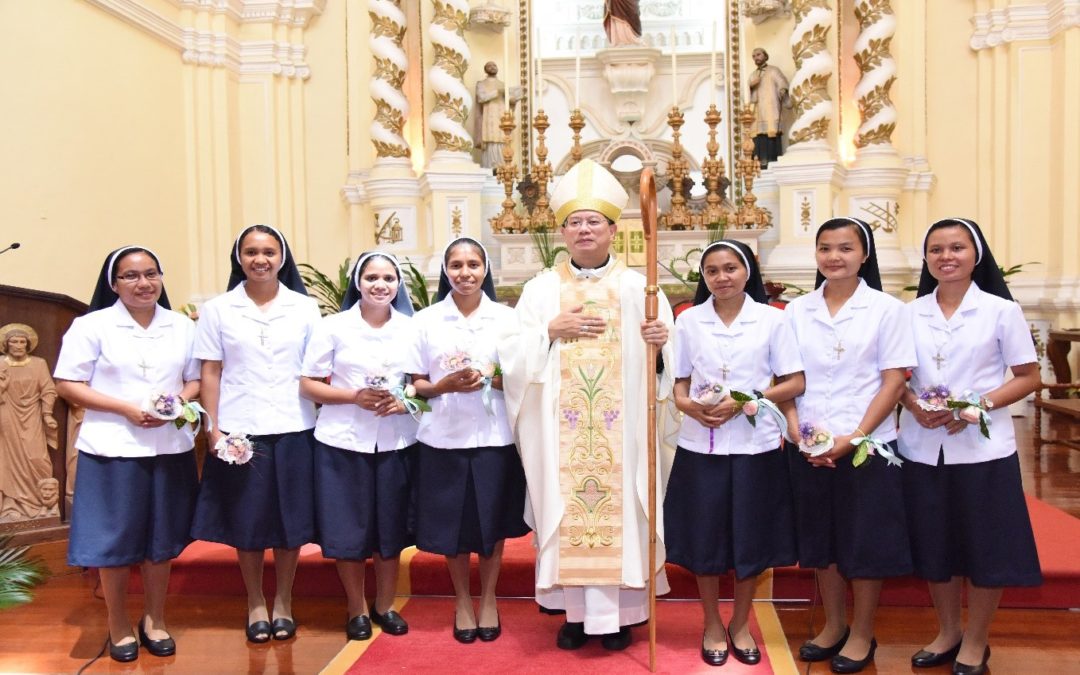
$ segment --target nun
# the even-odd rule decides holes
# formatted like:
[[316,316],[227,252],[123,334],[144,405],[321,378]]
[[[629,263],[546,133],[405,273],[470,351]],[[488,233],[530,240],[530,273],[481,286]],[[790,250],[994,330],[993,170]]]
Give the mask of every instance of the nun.
[[[916,300],[908,304],[908,324],[913,325],[918,361],[909,387],[903,391],[899,443],[905,460],[904,493],[916,576],[927,580],[940,626],[934,640],[911,657],[912,666],[925,669],[951,663],[953,673],[976,674],[985,672],[990,655],[987,633],[1005,586],[1039,586],[1042,580],[1033,532],[1023,492],[1013,422],[1007,407],[1032,393],[1039,384],[1037,357],[1028,324],[1005,284],[1004,278],[979,227],[969,219],[947,218],[930,226],[923,240],[924,261]],[[961,599],[966,579],[968,606],[966,627],[962,620]],[[968,403],[968,407],[949,409],[941,403],[947,398]]]
[[[804,391],[802,359],[783,311],[770,306],[753,251],[741,242],[722,240],[712,243],[702,251],[695,305],[678,316],[675,329],[674,401],[684,415],[664,502],[664,529],[667,560],[695,573],[706,620],[700,654],[707,665],[722,666],[730,653],[740,662],[751,666],[760,662],[761,652],[750,632],[749,614],[758,575],[771,567],[795,564],[796,556],[792,502],[779,422],[786,422],[774,404],[789,401]],[[726,631],[718,611],[719,577],[730,572],[735,576],[733,614]]]
[[[253,225],[242,230],[230,250],[231,273],[227,292],[206,302],[200,310],[194,355],[202,361],[202,402],[213,423],[192,532],[197,539],[223,543],[236,548],[247,597],[246,636],[253,643],[293,638],[296,630],[292,605],[292,588],[301,545],[315,540],[312,449],[315,405],[298,394],[303,352],[320,315],[316,301],[307,296],[294,259],[282,233],[268,225]],[[271,616],[262,588],[264,549],[273,549],[276,587]],[[227,463],[227,437],[246,438],[252,449],[249,462]]]
[[[530,531],[524,520],[525,476],[508,421],[496,344],[500,334],[517,324],[514,310],[497,302],[488,253],[476,239],[462,236],[450,242],[444,251],[436,303],[416,314],[417,338],[408,366],[418,394],[429,400],[432,410],[421,419],[418,435],[418,549],[445,556],[456,598],[452,635],[459,642],[494,641],[502,634],[495,594],[505,539],[523,536]],[[474,552],[479,558],[480,597],[479,612],[475,612],[470,592],[470,561]]]
[[[389,635],[407,634],[409,625],[394,608],[400,553],[415,540],[412,512],[412,468],[417,424],[411,413],[418,414],[415,397],[406,395],[407,352],[414,339],[413,311],[398,261],[388,253],[373,251],[358,258],[340,313],[323,318],[316,326],[305,353],[300,390],[303,397],[322,406],[315,430],[315,499],[318,540],[325,557],[334,559],[347,599],[346,635],[349,640],[368,640],[373,634],[373,622]],[[373,560],[376,584],[375,600],[369,609],[365,597],[365,566],[368,558]]]
[[[912,566],[903,496],[901,459],[896,454],[895,410],[905,385],[906,370],[916,364],[913,338],[900,301],[882,291],[872,229],[862,220],[841,216],[822,223],[815,236],[815,254],[818,271],[815,291],[793,300],[786,309],[804,365],[806,390],[789,413],[789,435],[805,452],[789,452],[796,518],[796,531],[800,567],[814,569],[826,619],[822,630],[798,649],[802,661],[829,661],[833,673],[857,673],[873,662],[877,644],[874,634],[874,620],[883,579],[911,574]],[[847,626],[846,595],[848,581],[853,589],[853,621]]]
[[[151,412],[150,399],[160,396],[169,397],[174,405],[199,395],[199,366],[192,354],[196,326],[185,316],[171,310],[163,285],[163,273],[158,257],[146,247],[126,246],[110,253],[103,265],[87,315],[75,319],[64,337],[55,372],[59,396],[87,410],[76,440],[78,481],[74,496],[68,554],[68,565],[98,568],[107,611],[109,655],[116,661],[127,662],[137,659],[140,642],[153,656],[172,656],[177,650],[166,626],[163,613],[172,560],[188,545],[197,489],[197,474],[191,425],[179,427]],[[138,639],[133,633],[125,602],[131,565],[140,564],[144,591],[144,607],[138,623]]]

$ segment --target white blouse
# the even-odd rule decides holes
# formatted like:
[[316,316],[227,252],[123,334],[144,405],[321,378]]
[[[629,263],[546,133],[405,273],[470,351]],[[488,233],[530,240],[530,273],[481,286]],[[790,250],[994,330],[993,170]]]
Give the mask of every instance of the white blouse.
[[299,396],[299,380],[304,350],[314,327],[321,317],[315,300],[280,285],[278,294],[265,312],[260,310],[246,293],[242,282],[232,290],[206,302],[200,309],[194,354],[203,361],[222,361],[217,425],[225,432],[263,435],[293,432],[312,428],[315,423],[315,405]]
[[[925,388],[946,384],[954,397],[960,397],[967,389],[980,397],[1004,384],[1007,368],[1037,362],[1037,357],[1031,332],[1018,304],[984,292],[972,282],[959,307],[949,320],[945,319],[937,302],[937,291],[912,301],[906,308],[907,323],[913,325],[919,366],[913,372],[911,388],[917,397]],[[956,435],[948,435],[946,428],[926,429],[906,409],[901,412],[899,446],[904,457],[923,464],[937,465],[939,449],[943,452],[945,464],[963,464],[989,461],[1009,456],[1016,451],[1014,426],[1007,406],[990,410],[989,440],[982,435],[977,425],[971,425]]]
[[[746,394],[768,389],[774,375],[786,375],[802,371],[803,367],[797,344],[782,310],[756,302],[747,295],[741,310],[730,326],[725,325],[716,313],[711,300],[685,310],[676,320],[674,344],[674,374],[676,378],[690,378],[691,397],[695,387],[705,384],[721,384]],[[781,431],[774,417],[762,407],[756,417],[756,426],[752,426],[745,416],[739,415],[713,431],[712,446],[710,450],[710,429],[690,416],[684,416],[679,435],[679,445],[687,450],[708,454],[758,454],[776,449],[780,443]]]
[[[476,310],[468,317],[463,316],[451,296],[417,313],[414,318],[417,324],[417,339],[405,366],[410,373],[427,374],[433,384],[463,366],[478,368],[498,364],[497,343],[499,334],[516,321],[515,310],[490,300],[485,294]],[[503,391],[491,389],[492,414],[485,409],[481,391],[446,393],[431,399],[432,412],[423,414],[417,438],[432,448],[455,449],[504,446],[513,443],[513,435],[509,425]]]
[[[77,318],[64,336],[54,375],[58,379],[87,383],[92,389],[115,398],[141,405],[152,396],[159,394],[180,394],[185,382],[199,379],[199,362],[191,356],[196,328],[192,321],[182,314],[158,306],[149,327],[144,329],[132,317],[119,299],[114,305]],[[189,424],[178,430],[171,422],[155,428],[143,428],[132,424],[121,414],[87,409],[75,443],[78,450],[94,455],[109,457],[145,457],[186,452],[193,447],[193,433]]]
[[[392,309],[390,319],[380,328],[371,327],[362,317],[358,306],[354,305],[343,312],[323,318],[316,326],[306,350],[302,370],[304,376],[315,378],[330,377],[330,384],[337,388],[355,390],[371,388],[374,381],[385,381],[386,385],[377,388],[393,387],[403,383],[406,372],[404,360],[415,337],[412,319]],[[325,404],[320,408],[314,436],[327,445],[341,449],[366,453],[397,450],[415,443],[417,423],[409,414],[380,417],[356,404]]]
[[[806,390],[797,400],[799,422],[823,426],[835,436],[854,433],[870,404],[882,386],[881,370],[914,368],[916,361],[911,325],[905,320],[903,303],[894,297],[870,288],[861,278],[858,288],[834,317],[830,316],[823,294],[826,283],[816,290],[789,303],[786,312],[800,349],[805,368]],[[893,415],[889,414],[875,430],[862,429],[883,443],[897,439]]]

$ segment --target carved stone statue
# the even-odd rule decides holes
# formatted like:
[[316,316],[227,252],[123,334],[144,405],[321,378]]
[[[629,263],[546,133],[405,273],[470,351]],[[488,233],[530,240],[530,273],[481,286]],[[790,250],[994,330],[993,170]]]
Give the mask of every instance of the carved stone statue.
[[[485,168],[494,168],[503,162],[502,154],[504,134],[500,128],[501,117],[505,111],[504,92],[504,83],[497,78],[498,66],[490,61],[483,66],[487,77],[477,82],[475,90],[475,97],[477,108],[475,137],[477,146],[481,149],[481,166]],[[517,86],[510,89],[510,100],[511,110],[524,96],[522,87]]]
[[789,82],[780,69],[768,64],[768,54],[763,48],[755,48],[751,54],[757,69],[749,76],[750,101],[755,107],[754,138],[754,155],[760,162],[763,169],[769,162],[777,160],[782,153],[781,111],[788,99]]
[[639,4],[639,0],[605,0],[605,7],[604,26],[609,45],[613,47],[626,46],[639,46],[643,44],[641,39],[642,33]]
[[48,447],[57,447],[57,423],[52,414],[56,394],[54,384],[44,359],[30,355],[39,342],[34,329],[24,324],[13,323],[0,327],[0,418],[0,523],[11,522],[58,516],[59,484],[53,477]]

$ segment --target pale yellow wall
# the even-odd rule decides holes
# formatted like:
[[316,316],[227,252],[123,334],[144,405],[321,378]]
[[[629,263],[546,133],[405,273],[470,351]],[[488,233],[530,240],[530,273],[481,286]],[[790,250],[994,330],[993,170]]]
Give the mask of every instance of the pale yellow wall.
[[[225,253],[233,234],[246,223],[268,221],[286,230],[300,257],[326,270],[371,245],[370,208],[346,204],[341,191],[351,173],[369,170],[375,158],[368,134],[375,108],[366,87],[373,68],[368,42],[367,0],[334,0],[304,28],[257,23],[238,26],[228,15],[181,10],[169,0],[139,0],[140,4],[178,24],[228,33],[238,40],[268,39],[306,45],[309,79],[185,64],[177,47],[150,36],[87,0],[0,3],[0,54],[8,64],[0,139],[3,240],[21,240],[25,247],[0,259],[1,282],[62,292],[86,299],[103,255],[112,246],[139,240],[162,253],[171,293],[177,301],[219,292],[227,269]],[[1008,0],[893,0],[899,26],[891,49],[901,71],[891,93],[899,118],[893,142],[902,157],[924,157],[937,182],[930,194],[904,192],[900,218],[902,243],[913,247],[929,221],[952,214],[969,215],[982,223],[1001,262],[1042,261],[1018,281],[1031,298],[1045,278],[1057,300],[1038,300],[1058,324],[1080,324],[1075,300],[1063,299],[1061,288],[1075,290],[1080,267],[1080,30],[1072,26],[1048,40],[1008,43],[976,52],[971,45],[973,13],[1009,6]],[[421,173],[434,147],[425,124],[433,100],[424,94],[433,53],[423,32],[434,11],[431,0],[402,0],[409,23],[406,45],[411,66],[406,85],[413,106],[405,132]],[[849,137],[859,121],[850,93],[858,76],[848,53],[858,28],[848,0],[836,0],[830,47],[842,60],[829,85],[838,109],[831,136]],[[767,47],[774,63],[792,75],[791,16],[754,25],[744,20],[741,62],[746,71],[753,46]],[[465,83],[471,88],[489,59],[502,65],[502,38],[498,34],[466,31],[472,55]],[[502,76],[512,85],[519,82],[516,62]],[[511,55],[518,54],[516,22],[511,30]]]
[[21,241],[23,248],[0,256],[0,283],[60,292],[88,302],[104,256],[113,247],[137,242],[156,250],[165,265],[167,288],[176,302],[188,297],[188,248],[185,230],[185,195],[184,106],[179,54],[82,0],[42,0],[0,3],[0,62],[6,63],[0,121],[0,241]]

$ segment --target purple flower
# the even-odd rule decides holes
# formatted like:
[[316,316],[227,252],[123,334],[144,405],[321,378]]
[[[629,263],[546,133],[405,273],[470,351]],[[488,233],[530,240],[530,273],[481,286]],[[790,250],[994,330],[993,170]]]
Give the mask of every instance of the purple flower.
[[563,409],[563,416],[568,423],[571,429],[576,429],[581,414],[577,410],[571,409]]
[[808,422],[804,422],[799,424],[799,430],[800,436],[804,439],[809,439],[813,436],[814,432],[814,425]]
[[610,431],[614,422],[619,416],[619,410],[606,410],[603,414],[605,426],[608,431]]

